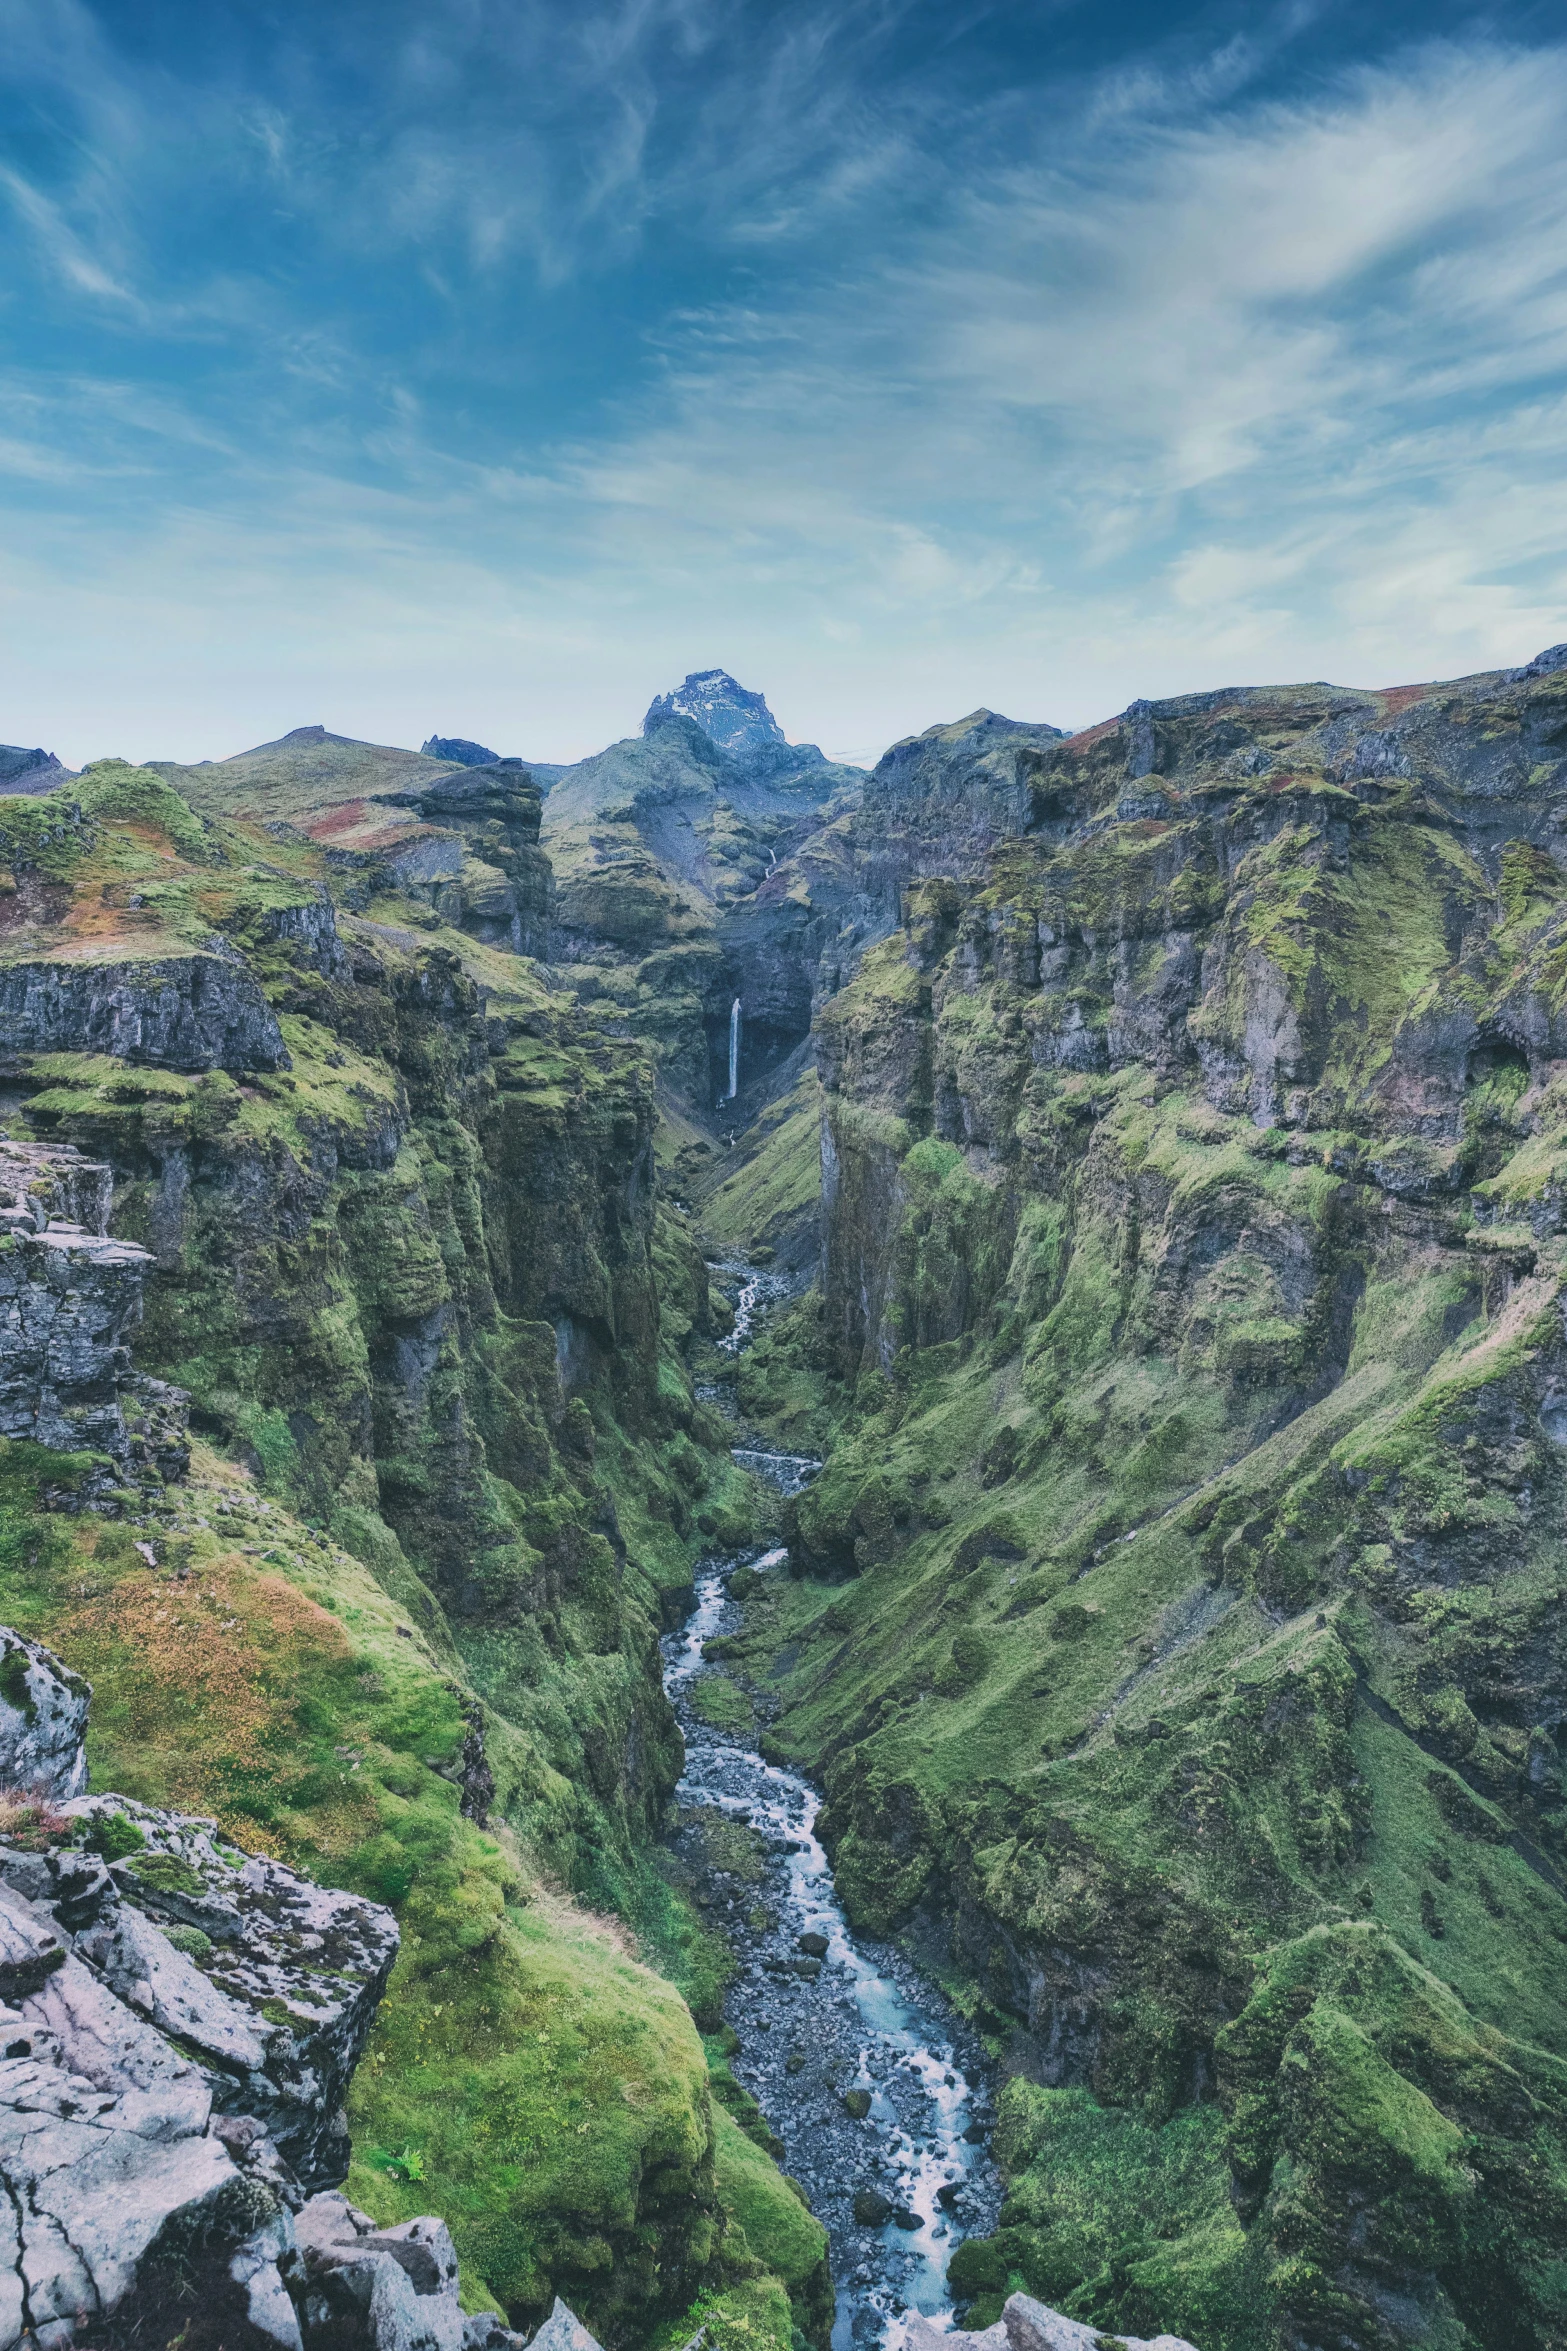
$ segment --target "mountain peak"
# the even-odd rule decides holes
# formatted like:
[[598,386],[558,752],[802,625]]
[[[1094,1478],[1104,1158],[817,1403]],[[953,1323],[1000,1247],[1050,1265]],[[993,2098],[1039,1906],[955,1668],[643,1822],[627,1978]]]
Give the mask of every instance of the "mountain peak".
[[0,793],[8,796],[35,795],[49,792],[58,784],[71,778],[75,772],[65,768],[56,755],[43,748],[0,745]]
[[688,673],[682,685],[667,695],[655,697],[643,721],[643,734],[650,735],[673,718],[686,718],[698,726],[718,748],[745,765],[761,761],[768,769],[781,764],[781,755],[793,764],[819,760],[822,754],[812,745],[790,745],[761,693],[747,690],[722,668]]
[[459,765],[471,767],[498,763],[500,756],[481,744],[466,738],[448,738],[433,734],[421,746],[422,755]]

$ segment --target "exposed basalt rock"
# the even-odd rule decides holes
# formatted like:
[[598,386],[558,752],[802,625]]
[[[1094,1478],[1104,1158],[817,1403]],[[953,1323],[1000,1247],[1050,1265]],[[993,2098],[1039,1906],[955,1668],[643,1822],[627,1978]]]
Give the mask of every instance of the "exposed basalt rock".
[[57,756],[40,747],[28,748],[0,744],[0,796],[14,794],[42,794],[54,790],[58,784],[71,779],[75,772],[64,767]]
[[1000,2320],[982,2331],[939,2330],[918,2312],[911,2313],[907,2322],[908,2351],[937,2351],[940,2346],[953,2347],[953,2351],[1195,2351],[1184,2339],[1164,2333],[1150,2338],[1117,2334],[1077,2321],[1021,2293],[1008,2298]]
[[7,1065],[14,1068],[18,1056],[40,1053],[100,1053],[177,1070],[273,1071],[290,1066],[276,1018],[242,960],[227,953],[195,952],[136,961],[32,961],[0,965],[0,1028]]
[[[71,1731],[10,1759],[44,1761],[0,1840],[0,2351],[170,2342],[192,2309],[256,2351],[520,2351],[524,2339],[492,2317],[463,2318],[455,2249],[444,2222],[428,2215],[383,2227],[332,2190],[348,2164],[340,2106],[397,1953],[398,1930],[386,1909],[312,1884],[278,1863],[228,1847],[211,1823],[110,1796],[46,1801],[84,1778],[82,1694],[49,1656],[0,1627],[6,1656],[19,1659],[38,1718],[68,1722]],[[560,2302],[542,2333],[562,2351],[598,2349]]]
[[[105,1234],[112,1171],[69,1148],[51,1151],[0,1141],[0,1197],[9,1193],[9,1204],[0,1208],[0,1435],[23,1438],[56,1450],[106,1454],[113,1473],[86,1479],[78,1493],[95,1504],[112,1498],[117,1485],[153,1486],[183,1474],[188,1458],[184,1393],[133,1372],[129,1337],[141,1320],[149,1252]],[[68,1221],[53,1214],[56,1204],[87,1221]]]
[[28,1792],[56,1801],[76,1797],[86,1790],[85,1726],[91,1693],[89,1685],[40,1644],[25,1639],[11,1629],[0,1627],[0,1788]]
[[[67,2344],[97,2319],[158,2314],[158,2264],[185,2247],[220,2257],[236,2302],[264,2339],[299,2351],[295,2301],[305,2288],[291,2213],[312,2181],[341,2178],[348,2154],[338,2109],[397,1949],[391,1914],[356,1898],[319,1890],[279,1864],[221,1847],[212,1825],[108,1796],[33,1809],[25,1843],[0,1842],[0,2168],[7,2195],[0,2221],[10,2240],[0,2261],[0,2344]],[[78,1711],[76,1757],[53,1762],[57,1782],[83,1778]]]
[[447,738],[433,735],[420,747],[423,756],[467,767],[474,767],[496,763],[500,755],[471,740],[462,738]]
[[428,821],[450,829],[446,843],[433,840],[392,860],[391,869],[400,888],[436,885],[431,902],[476,937],[523,954],[542,956],[549,952],[553,904],[553,871],[539,844],[543,797],[529,768],[519,759],[487,757],[484,761],[465,761],[457,772],[435,778],[420,789],[383,795],[389,804],[416,808]]
[[[212,1826],[111,1796],[88,1796],[66,1808],[100,1850],[131,1846],[110,1868],[119,1897],[77,1933],[76,1951],[123,2000],[180,2043],[208,2069],[219,2110],[256,2116],[305,2186],[336,2183],[346,2171],[348,2149],[339,2109],[397,1952],[397,1931],[389,1912],[355,1898],[318,1889],[281,1864],[225,1849]],[[153,1920],[196,1931],[212,1948],[193,1959],[173,1949]]]

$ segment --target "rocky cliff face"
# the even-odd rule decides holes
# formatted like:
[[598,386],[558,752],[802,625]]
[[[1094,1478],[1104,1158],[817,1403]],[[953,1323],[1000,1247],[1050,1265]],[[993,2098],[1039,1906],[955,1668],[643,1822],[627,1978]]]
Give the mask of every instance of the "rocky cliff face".
[[0,1140],[0,1195],[12,1203],[0,1211],[0,1434],[60,1450],[105,1455],[108,1463],[86,1488],[99,1508],[117,1508],[185,1471],[187,1399],[180,1390],[133,1371],[129,1337],[141,1323],[148,1252],[106,1235],[112,1171],[69,1147],[55,1151]]
[[[280,810],[197,818],[160,774],[105,762],[58,795],[0,803],[13,892],[0,969],[45,975],[9,1068],[10,1153],[13,1423],[0,1444],[0,1581],[6,1613],[97,1685],[95,1782],[154,1851],[157,1897],[127,1891],[130,1855],[111,1855],[129,1911],[90,1963],[133,1979],[147,1915],[213,1945],[184,1954],[209,1990],[234,1956],[213,1904],[230,1840],[260,1884],[275,1863],[397,1910],[407,1938],[354,2085],[354,2208],[398,2225],[440,2198],[473,2278],[519,2319],[545,2315],[560,2285],[626,2338],[730,2292],[787,2343],[788,2296],[767,2265],[768,2184],[747,2173],[745,2227],[714,2131],[703,2050],[682,2000],[569,1903],[565,1885],[638,1917],[660,1949],[697,1937],[645,1859],[680,1757],[655,1650],[664,1605],[687,1586],[700,1528],[739,1528],[740,1480],[692,1393],[680,1346],[710,1307],[690,1233],[654,1196],[652,1076],[641,1049],[593,1024],[508,942],[445,918],[441,882],[348,852],[304,800],[309,762],[356,751],[328,739],[285,748],[267,786]],[[454,842],[465,874],[481,849],[521,905],[549,882],[536,848],[538,796],[505,766],[435,772],[416,762],[379,807],[396,843]],[[130,1052],[94,990],[200,960],[230,976],[279,1052]],[[140,1478],[124,1350],[141,1290],[138,1361],[190,1393],[196,1436],[188,1485]],[[266,2038],[228,2050],[229,2078],[270,2142],[317,2180],[339,2164],[268,2105]],[[218,1871],[155,1826],[136,1808],[219,1819]],[[342,2085],[296,2033],[291,2080],[315,2079],[329,2121]],[[262,2008],[291,1999],[258,1962],[232,1996]],[[85,1436],[116,1465],[108,1495],[93,1460],[58,1449]],[[341,1994],[328,1982],[315,2009],[326,2032]],[[139,1039],[163,1002],[149,989]]]
[[[72,2343],[169,2345],[201,2339],[269,2351],[519,2351],[524,2339],[490,2316],[462,2317],[457,2253],[444,2221],[425,2215],[383,2227],[333,2192],[350,2159],[341,2105],[385,1992],[399,1937],[388,1909],[316,1886],[292,1870],[229,1845],[213,1823],[116,1797],[85,1796],[86,1687],[45,1650],[0,1627],[10,1670],[0,1708],[0,2150],[0,2347],[63,2351]],[[538,2339],[560,2351],[598,2351],[560,2303]]]
[[447,738],[433,735],[420,747],[422,756],[461,766],[474,767],[494,763],[500,756],[481,744],[465,738]]
[[654,701],[642,739],[629,739],[563,773],[551,790],[543,833],[559,877],[556,956],[574,988],[653,1046],[666,1081],[687,1104],[705,1112],[726,1089],[729,1012],[737,994],[750,1009],[742,1050],[744,1080],[765,1080],[809,1034],[810,985],[798,986],[795,955],[786,971],[772,947],[776,921],[763,910],[770,875],[835,812],[858,802],[861,772],[826,763],[812,747],[787,746],[762,701],[717,672],[695,674],[677,694]]
[[825,1247],[821,1318],[797,1324],[791,1379],[832,1358],[822,1412],[842,1415],[829,1468],[799,1505],[797,1561],[812,1577],[780,1658],[782,1750],[825,1773],[839,1883],[870,1927],[908,1926],[987,2000],[1019,2073],[1002,2118],[1015,2189],[993,2247],[964,2249],[956,2270],[990,2317],[1009,2279],[1104,2325],[1179,2327],[1204,2345],[1550,2344],[1560,2327],[1551,2248],[1564,2219],[1530,2150],[1567,2148],[1563,2022],[1567,1818],[1561,1808],[1564,1325],[1561,1160],[1567,1117],[1557,955],[1567,896],[1567,676],[1555,651],[1517,672],[1422,689],[1226,691],[1143,705],[1070,739],[980,716],[889,753],[822,872],[820,920],[864,910],[848,982],[818,1012]]
[[73,773],[64,768],[57,756],[40,747],[27,748],[0,744],[0,790],[7,794],[48,792]]
[[814,744],[790,745],[760,692],[747,691],[722,669],[688,673],[681,687],[653,700],[643,722],[643,736],[653,735],[671,718],[688,719],[739,766],[756,775],[779,775],[794,769],[822,765],[824,756]]

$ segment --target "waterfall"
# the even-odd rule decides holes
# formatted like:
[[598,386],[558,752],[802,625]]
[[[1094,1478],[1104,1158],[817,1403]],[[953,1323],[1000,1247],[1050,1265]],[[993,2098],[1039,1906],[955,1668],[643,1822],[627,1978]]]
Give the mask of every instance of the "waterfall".
[[729,1046],[728,1089],[726,1100],[734,1100],[737,1094],[741,1019],[741,1001],[738,996],[733,1000],[730,1019]]

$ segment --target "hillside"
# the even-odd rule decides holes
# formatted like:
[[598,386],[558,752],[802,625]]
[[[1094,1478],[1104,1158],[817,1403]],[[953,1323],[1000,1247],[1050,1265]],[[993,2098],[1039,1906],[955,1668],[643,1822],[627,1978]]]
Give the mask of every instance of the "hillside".
[[[0,1191],[0,1618],[93,1680],[93,1786],[215,1817],[225,1838],[395,1911],[402,1949],[349,2096],[354,2201],[383,2221],[443,2215],[471,2297],[533,2327],[559,2290],[616,2351],[672,2351],[704,2323],[721,2351],[820,2351],[831,2314],[824,2232],[774,2162],[782,2139],[753,2096],[830,2098],[838,2196],[892,2279],[918,2221],[879,2186],[921,2133],[779,2031],[827,1947],[772,1950],[771,1878],[805,1847],[703,1806],[671,1809],[683,1748],[657,1655],[701,1579],[726,1611],[688,1717],[807,1776],[849,1923],[942,1986],[962,2013],[1006,2194],[939,2205],[965,2332],[1036,2296],[1098,2336],[1180,2334],[1203,2351],[1555,2351],[1567,2337],[1567,1648],[1567,649],[1515,670],[1429,686],[1233,688],[1145,704],[1073,735],[981,711],[894,745],[870,776],[777,763],[766,703],[696,672],[672,707],[541,794],[517,761],[446,765],[323,738],[187,774],[107,763],[0,803]],[[712,1099],[733,997],[755,1031],[733,1104]],[[769,1441],[799,1473],[767,1497],[730,1457]],[[742,1353],[703,1249],[762,1316]],[[744,2048],[724,2010],[743,1962],[750,1981]]]
[[654,1049],[666,1083],[686,1106],[705,1114],[724,1091],[731,1006],[737,994],[750,1009],[741,1040],[746,1084],[764,1081],[809,1032],[810,995],[770,985],[767,950],[755,951],[774,926],[763,908],[771,873],[827,821],[858,804],[863,774],[824,760],[814,746],[788,746],[761,696],[747,693],[721,672],[698,673],[650,708],[642,735],[619,742],[557,777],[546,804],[543,837],[557,880],[555,954],[564,973],[588,1001],[600,1001]]
[[[904,1933],[985,2020],[1014,2075],[998,2141],[1014,2182],[998,2234],[954,2258],[981,2324],[1018,2285],[1106,2328],[1177,2329],[1204,2347],[1558,2343],[1567,2126],[1567,1830],[1559,1745],[1567,1708],[1564,1274],[1567,653],[1432,688],[1228,690],[1145,705],[1065,740],[981,716],[895,746],[868,781],[863,810],[800,859],[800,936],[831,939],[857,905],[863,929],[835,993],[818,968],[823,1280],[741,1367],[750,1418],[831,1447],[826,1472],[797,1504],[793,1586],[755,1601],[728,1667],[782,1703],[773,1752],[823,1778],[839,1891],[866,1927]],[[722,1229],[769,1244],[797,1212],[797,1113],[714,1196]]]
[[694,1401],[684,1348],[715,1312],[689,1228],[652,1189],[653,1083],[642,1050],[590,1026],[527,958],[475,938],[373,856],[334,856],[303,831],[197,814],[159,774],[108,760],[53,794],[0,801],[7,918],[0,947],[10,1182],[18,1197],[0,1244],[7,1303],[0,1343],[0,1614],[96,1685],[89,1743],[95,1787],[216,1817],[226,1837],[393,1906],[403,1949],[351,2100],[355,2201],[386,2221],[434,2209],[450,2221],[471,2294],[535,2324],[560,2291],[613,2343],[643,2343],[701,2299],[745,2343],[790,2347],[790,2299],[814,2329],[822,2235],[780,2175],[721,2109],[683,1986],[709,2024],[719,1954],[649,1857],[681,1760],[655,1645],[705,1538],[740,1539],[750,1503],[721,1426]]

